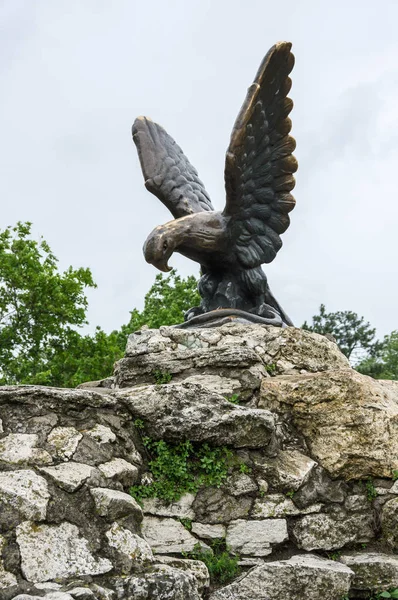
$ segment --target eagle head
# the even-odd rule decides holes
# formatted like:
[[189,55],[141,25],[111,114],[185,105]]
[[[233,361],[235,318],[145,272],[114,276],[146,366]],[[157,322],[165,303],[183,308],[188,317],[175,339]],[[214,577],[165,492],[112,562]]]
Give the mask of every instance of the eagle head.
[[159,226],[153,230],[151,234],[148,237],[144,245],[143,250],[146,261],[154,266],[161,271],[166,272],[171,271],[171,267],[168,265],[168,261],[175,248],[172,232],[169,227],[163,226]]

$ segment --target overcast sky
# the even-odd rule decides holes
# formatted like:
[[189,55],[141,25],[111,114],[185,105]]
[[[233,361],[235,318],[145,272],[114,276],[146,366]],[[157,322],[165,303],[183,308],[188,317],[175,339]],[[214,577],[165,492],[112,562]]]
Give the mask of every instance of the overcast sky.
[[[145,188],[130,128],[135,117],[143,113],[163,125],[181,146],[201,176],[217,210],[224,207],[223,169],[225,152],[233,122],[265,52],[278,40],[291,40],[296,58],[291,96],[295,104],[292,116],[299,166],[294,194],[297,202],[288,231],[283,236],[284,246],[273,263],[265,268],[273,292],[297,325],[310,318],[324,302],[329,310],[355,310],[376,326],[379,336],[398,328],[397,309],[398,202],[395,178],[398,168],[398,1],[338,0],[328,3],[317,0],[145,0],[0,0],[0,228],[22,221],[33,221],[36,235],[43,234],[63,267],[90,266],[99,289],[89,292],[91,329],[98,324],[108,331],[128,321],[130,309],[143,306],[143,299],[157,272],[143,260],[142,245],[152,228],[171,219],[167,210]],[[177,254],[169,261],[183,275],[198,274],[198,266]]]

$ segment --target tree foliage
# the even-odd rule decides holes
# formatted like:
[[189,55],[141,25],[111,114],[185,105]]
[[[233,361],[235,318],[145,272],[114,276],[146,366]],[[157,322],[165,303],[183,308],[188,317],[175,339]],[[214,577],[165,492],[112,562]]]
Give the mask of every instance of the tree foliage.
[[84,291],[95,286],[90,269],[69,267],[63,274],[59,272],[56,258],[44,239],[36,240],[32,236],[31,223],[19,223],[14,227],[8,227],[0,233],[0,384],[39,384],[63,387],[74,387],[80,383],[104,378],[112,374],[114,362],[123,356],[128,335],[144,325],[154,328],[164,325],[170,325],[184,321],[184,312],[199,302],[196,279],[192,276],[184,280],[173,271],[166,277],[161,274],[157,275],[154,284],[146,295],[143,311],[133,309],[129,322],[116,331],[107,334],[98,326],[93,335],[82,335],[78,329],[86,324],[87,299]]
[[378,379],[385,379],[398,380],[398,330],[394,330],[391,334],[385,336],[379,347],[373,356],[369,356],[356,367],[358,371],[366,375],[368,375]]
[[48,245],[43,239],[35,240],[31,234],[31,223],[19,223],[14,227],[8,227],[0,233],[0,383],[18,383],[30,379],[37,370],[37,365],[44,360],[49,347],[54,348],[69,336],[73,327],[80,326],[86,323],[87,300],[84,291],[88,287],[95,287],[90,270],[82,268],[76,270],[70,267],[63,274],[58,271],[57,260]]
[[321,303],[319,314],[312,317],[312,324],[304,323],[302,327],[307,330],[322,334],[329,334],[334,337],[340,349],[348,358],[353,358],[354,351],[364,351],[373,355],[379,348],[379,343],[375,341],[376,330],[372,328],[369,322],[365,322],[364,317],[359,317],[356,312],[348,311],[342,311],[327,313],[325,305]]

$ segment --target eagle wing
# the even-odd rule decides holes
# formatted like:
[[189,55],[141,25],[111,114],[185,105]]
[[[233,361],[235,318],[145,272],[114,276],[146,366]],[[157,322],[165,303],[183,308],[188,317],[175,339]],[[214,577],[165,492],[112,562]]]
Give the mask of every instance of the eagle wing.
[[133,139],[136,144],[146,188],[161,200],[164,205],[170,210],[175,219],[195,213],[214,210],[207,192],[195,169],[171,136],[159,125],[146,117],[138,117],[135,121],[132,129]]
[[253,83],[249,89],[244,103],[235,123],[226,156],[225,179],[227,199],[223,215],[230,217],[228,226],[231,241],[238,262],[246,268],[253,268],[272,261],[282,245],[280,236],[288,227],[290,222],[288,214],[294,207],[295,201],[290,192],[295,184],[293,174],[297,169],[297,160],[291,155],[295,148],[295,140],[289,136],[291,122],[288,116],[294,104],[287,96],[291,87],[291,80],[288,76],[294,66],[294,57],[291,51],[291,43],[281,42],[271,48],[263,60]]

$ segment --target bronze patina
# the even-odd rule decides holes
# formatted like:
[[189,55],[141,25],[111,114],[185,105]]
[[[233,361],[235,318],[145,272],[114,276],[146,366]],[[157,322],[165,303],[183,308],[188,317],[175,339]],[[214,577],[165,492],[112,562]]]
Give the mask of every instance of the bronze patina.
[[291,121],[288,116],[294,104],[287,96],[291,87],[290,73],[295,62],[290,43],[280,42],[272,47],[263,60],[234,125],[226,155],[225,171],[226,205],[222,212],[214,211],[210,198],[196,171],[178,145],[162,127],[146,117],[137,118],[133,126],[133,138],[137,148],[146,186],[172,213],[174,220],[155,228],[145,242],[144,253],[146,261],[162,271],[170,271],[168,262],[173,252],[178,252],[201,265],[199,288],[202,304],[187,311],[185,326],[203,326],[218,325],[232,318],[282,326],[293,324],[272,293],[261,265],[272,261],[283,244],[279,235],[286,231],[290,222],[288,213],[295,207],[295,201],[290,192],[295,184],[293,174],[297,169],[297,162],[292,153],[295,148],[295,140],[290,135]]

